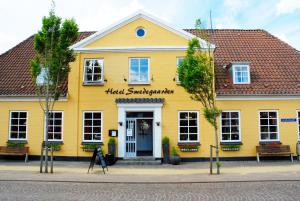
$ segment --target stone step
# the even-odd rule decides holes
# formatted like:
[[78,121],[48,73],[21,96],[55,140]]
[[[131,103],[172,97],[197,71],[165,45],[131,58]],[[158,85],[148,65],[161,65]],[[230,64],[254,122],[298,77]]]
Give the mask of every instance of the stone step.
[[125,158],[122,160],[118,160],[116,163],[116,165],[132,166],[136,166],[151,165],[161,165],[161,160],[154,160],[156,159],[152,157],[150,158],[146,158],[142,157],[144,158],[136,157],[138,158]]

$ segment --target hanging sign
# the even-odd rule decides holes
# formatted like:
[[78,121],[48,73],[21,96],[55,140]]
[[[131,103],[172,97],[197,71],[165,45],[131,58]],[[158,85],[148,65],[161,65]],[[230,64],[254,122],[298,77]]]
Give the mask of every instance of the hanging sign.
[[281,122],[296,122],[296,118],[281,118]]
[[127,129],[126,135],[129,137],[133,136],[133,129]]

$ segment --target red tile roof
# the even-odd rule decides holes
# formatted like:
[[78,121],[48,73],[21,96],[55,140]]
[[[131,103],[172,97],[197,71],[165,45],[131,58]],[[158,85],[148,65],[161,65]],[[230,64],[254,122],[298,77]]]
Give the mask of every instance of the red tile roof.
[[[300,95],[300,52],[267,32],[263,30],[245,30],[224,29],[220,30],[207,30],[210,34],[210,40],[217,46],[214,54],[216,70],[216,90],[218,95],[296,95],[296,94]],[[231,76],[226,67],[224,70],[223,66],[228,66],[232,62],[250,62],[250,72],[251,84],[233,85]],[[202,36],[199,31],[192,29],[188,29],[187,31],[195,35]]]
[[[300,95],[300,53],[296,50],[287,44],[263,30],[237,30],[226,29],[222,30],[218,30],[208,31],[211,35],[210,39],[217,47],[215,51],[216,79],[216,92],[220,95]],[[0,56],[0,96],[35,96],[35,89],[30,72],[30,60],[34,57],[35,53],[33,46],[33,36],[32,36],[6,52]],[[228,65],[232,62],[239,62],[237,61],[250,62],[251,85],[234,85],[227,69],[222,68],[224,65]],[[77,41],[79,41],[96,32],[81,32]],[[192,29],[187,29],[188,32],[200,36],[199,31]],[[63,88],[67,92],[67,83]]]

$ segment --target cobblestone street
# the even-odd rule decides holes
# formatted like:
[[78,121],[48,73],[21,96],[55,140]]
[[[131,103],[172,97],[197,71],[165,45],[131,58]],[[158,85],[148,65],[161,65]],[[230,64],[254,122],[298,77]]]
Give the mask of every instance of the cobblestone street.
[[195,200],[208,200],[215,201],[220,200],[224,201],[241,200],[245,201],[252,200],[258,201],[261,200],[294,200],[296,201],[300,199],[300,181],[278,182],[237,182],[215,183],[202,183],[168,184],[134,184],[90,183],[47,182],[38,182],[26,181],[22,182],[4,181],[0,181],[0,188],[1,200],[60,200],[107,200],[121,201],[128,200],[132,201],[143,200],[151,201],[152,200],[182,200],[186,201]]

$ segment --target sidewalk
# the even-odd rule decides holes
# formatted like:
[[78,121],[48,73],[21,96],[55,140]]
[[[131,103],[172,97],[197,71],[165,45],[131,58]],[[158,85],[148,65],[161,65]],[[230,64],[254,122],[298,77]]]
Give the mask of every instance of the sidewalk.
[[183,163],[177,166],[170,165],[148,166],[118,166],[120,165],[109,166],[109,171],[104,175],[101,168],[99,166],[95,166],[93,171],[88,174],[87,173],[89,162],[55,162],[54,169],[54,174],[39,174],[39,161],[32,161],[28,163],[4,161],[0,161],[0,180],[32,181],[67,182],[83,182],[136,183],[161,183],[204,182],[215,182],[254,181],[276,181],[280,180],[285,181],[300,181],[300,162],[296,161],[292,163],[288,161],[262,161],[260,164],[254,161],[236,162],[222,162],[221,175],[209,175],[209,163],[205,162]]

